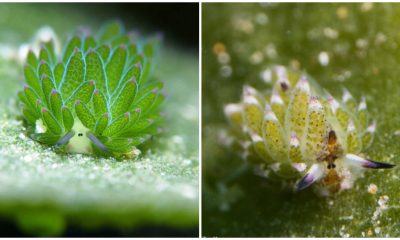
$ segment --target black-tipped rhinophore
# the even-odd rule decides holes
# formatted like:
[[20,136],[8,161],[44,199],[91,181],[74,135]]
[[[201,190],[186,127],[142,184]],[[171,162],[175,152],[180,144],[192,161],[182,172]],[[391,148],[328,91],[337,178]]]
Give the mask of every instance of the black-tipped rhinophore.
[[91,140],[94,145],[95,145],[100,149],[104,151],[109,153],[110,152],[106,146],[92,133],[88,132],[87,135],[87,137]]
[[306,188],[314,183],[314,179],[311,175],[307,174],[296,184],[296,191],[298,191],[302,190]]
[[365,168],[382,169],[386,169],[395,167],[396,165],[380,162],[377,162],[372,160],[366,159],[365,164],[364,162],[362,166]]
[[346,154],[345,159],[348,163],[354,166],[365,168],[382,169],[386,169],[395,167],[395,165],[391,164],[373,161],[374,160],[365,159],[359,156],[352,154]]
[[311,166],[311,167],[306,174],[296,185],[296,191],[299,191],[308,187],[318,180],[323,176],[324,172],[324,170],[323,165],[318,163]]
[[67,133],[57,141],[55,145],[58,146],[60,146],[66,144],[75,134],[75,133],[72,129],[71,131]]

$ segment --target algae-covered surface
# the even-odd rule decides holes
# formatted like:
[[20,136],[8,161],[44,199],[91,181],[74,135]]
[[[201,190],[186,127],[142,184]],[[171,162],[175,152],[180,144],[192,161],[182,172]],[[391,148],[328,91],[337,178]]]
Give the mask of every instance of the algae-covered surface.
[[[23,85],[23,74],[22,65],[16,60],[18,47],[23,43],[28,42],[40,27],[51,26],[62,40],[76,28],[82,25],[90,26],[96,30],[103,22],[101,13],[89,11],[90,7],[81,8],[77,5],[37,4],[0,4],[0,83],[0,219],[4,222],[12,223],[25,236],[53,236],[62,235],[72,227],[80,233],[88,235],[102,229],[107,229],[117,235],[128,236],[135,233],[134,229],[146,227],[140,234],[155,236],[183,234],[196,236],[198,221],[198,60],[196,52],[181,48],[166,37],[154,74],[165,82],[166,102],[164,109],[166,121],[163,127],[164,133],[154,139],[142,149],[142,156],[133,160],[118,161],[112,158],[102,158],[79,154],[63,155],[33,141],[25,135],[24,127],[16,95]],[[146,33],[163,29],[152,29],[139,19],[135,22],[126,23],[127,27]],[[1,228],[0,234],[15,234],[6,229]]]
[[320,198],[310,189],[295,193],[282,189],[280,184],[255,175],[239,156],[222,144],[223,134],[229,127],[223,116],[223,104],[239,101],[243,83],[264,89],[270,87],[264,81],[268,76],[264,70],[269,66],[278,64],[304,70],[336,97],[341,97],[342,87],[346,87],[356,99],[365,96],[370,114],[378,123],[373,145],[365,151],[366,157],[399,165],[400,117],[399,107],[400,97],[400,58],[398,24],[400,13],[400,4],[378,3],[318,3],[293,3],[213,4],[203,4],[203,22],[202,119],[203,128],[202,165],[203,176],[202,215],[203,236],[302,237],[399,237],[400,204],[399,169],[366,171],[363,178],[358,179],[352,189],[329,198]]

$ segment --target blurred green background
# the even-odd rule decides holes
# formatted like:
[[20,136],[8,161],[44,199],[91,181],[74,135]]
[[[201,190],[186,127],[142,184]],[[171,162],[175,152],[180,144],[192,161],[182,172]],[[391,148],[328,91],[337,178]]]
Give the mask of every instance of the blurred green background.
[[[10,4],[0,3],[0,176],[0,236],[193,236],[198,236],[198,177],[198,93],[198,4],[25,4]],[[157,32],[163,32],[165,39],[154,75],[164,81],[167,98],[164,111],[166,115],[165,133],[156,139],[148,146],[139,159],[119,162],[115,160],[79,155],[60,155],[26,137],[22,124],[20,110],[16,101],[16,94],[23,86],[23,66],[16,61],[19,47],[22,43],[29,43],[40,27],[51,26],[62,41],[73,31],[81,25],[92,28],[95,32],[106,20],[121,19],[128,29],[138,31],[145,36]]]
[[[340,98],[343,86],[349,89],[355,98],[366,97],[369,111],[378,124],[377,131],[373,144],[365,153],[370,159],[399,164],[400,116],[399,106],[400,98],[400,57],[398,24],[400,20],[400,4],[394,3],[216,3],[204,3],[202,13],[202,137],[203,141],[202,152],[202,231],[203,236],[259,237],[399,237],[400,203],[399,172],[397,168],[387,171],[367,171],[364,178],[358,180],[353,189],[329,198],[318,198],[310,188],[296,194],[281,189],[281,185],[255,175],[233,151],[222,146],[221,135],[229,127],[223,116],[223,104],[239,101],[244,83],[261,88],[270,87],[263,80],[263,71],[270,65],[279,64],[304,70],[335,96]],[[375,184],[378,189],[376,194],[368,193],[369,184]]]

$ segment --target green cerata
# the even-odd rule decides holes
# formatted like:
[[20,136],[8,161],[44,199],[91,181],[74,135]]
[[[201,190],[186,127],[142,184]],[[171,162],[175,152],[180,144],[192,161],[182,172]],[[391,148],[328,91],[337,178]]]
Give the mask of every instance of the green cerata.
[[141,152],[136,147],[161,131],[159,126],[162,119],[160,112],[160,106],[165,98],[162,92],[163,84],[151,75],[159,49],[160,41],[160,36],[145,38],[139,38],[137,34],[125,31],[123,25],[116,20],[103,26],[97,34],[93,34],[88,30],[79,30],[70,37],[60,55],[54,48],[54,41],[43,42],[38,53],[29,51],[24,69],[26,83],[23,90],[18,93],[26,123],[28,135],[34,140],[47,145],[55,146],[63,152],[93,154],[105,156],[124,157],[132,157]]

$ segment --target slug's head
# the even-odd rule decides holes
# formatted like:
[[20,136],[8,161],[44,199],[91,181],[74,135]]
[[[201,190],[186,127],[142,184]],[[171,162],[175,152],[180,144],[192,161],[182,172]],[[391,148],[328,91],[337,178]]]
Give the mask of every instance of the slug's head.
[[89,154],[93,153],[93,145],[98,146],[96,147],[105,152],[110,152],[107,148],[89,129],[84,126],[80,120],[75,120],[73,127],[70,132],[67,133],[57,141],[56,146],[66,146],[66,151],[73,153],[78,153]]
[[332,129],[329,133],[326,150],[317,160],[315,164],[313,164],[305,175],[296,185],[296,190],[299,191],[315,183],[317,186],[320,194],[326,196],[336,193],[342,190],[349,189],[353,186],[354,181],[357,177],[366,168],[381,169],[394,167],[395,165],[373,161],[353,154],[343,154],[343,150],[337,139],[335,132]]

